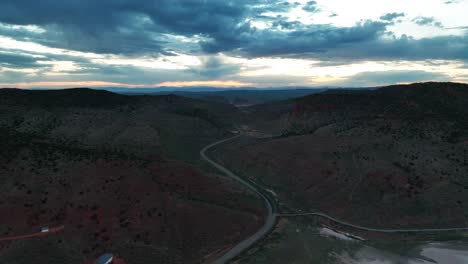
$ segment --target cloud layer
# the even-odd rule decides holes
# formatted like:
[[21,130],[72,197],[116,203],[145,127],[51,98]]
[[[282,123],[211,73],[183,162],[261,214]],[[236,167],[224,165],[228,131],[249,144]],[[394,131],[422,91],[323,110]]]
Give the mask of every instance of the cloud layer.
[[[161,82],[200,81],[230,81],[234,83],[246,83],[275,85],[276,79],[271,73],[274,66],[258,62],[270,57],[280,64],[282,60],[297,60],[312,67],[322,67],[319,71],[328,71],[331,64],[349,66],[348,74],[306,75],[315,70],[307,68],[293,72],[285,67],[283,75],[289,80],[298,78],[288,84],[315,85],[330,82],[356,83],[349,74],[353,73],[362,85],[366,84],[365,75],[372,85],[379,78],[383,81],[406,82],[408,75],[419,77],[414,80],[444,77],[450,80],[463,80],[467,74],[465,68],[456,66],[468,62],[468,19],[457,19],[455,25],[448,10],[468,7],[468,1],[426,1],[427,5],[439,6],[441,11],[439,17],[415,15],[417,10],[411,5],[395,4],[387,9],[361,10],[357,2],[354,13],[363,13],[359,19],[352,19],[353,15],[331,1],[243,0],[157,0],[71,0],[67,1],[51,0],[38,1],[28,0],[2,0],[0,4],[0,77],[3,83],[10,84],[29,82],[102,81],[141,85]],[[393,79],[384,74],[369,75],[370,69],[355,73],[353,65],[366,63],[370,61],[377,62],[385,66],[385,71],[395,74]],[[415,62],[420,69],[402,75],[401,62]],[[437,60],[452,65],[443,72],[432,67],[430,62]],[[255,75],[261,70],[266,73],[262,76]],[[251,76],[257,76],[258,81],[252,81]],[[366,4],[368,0],[361,0],[362,4]]]

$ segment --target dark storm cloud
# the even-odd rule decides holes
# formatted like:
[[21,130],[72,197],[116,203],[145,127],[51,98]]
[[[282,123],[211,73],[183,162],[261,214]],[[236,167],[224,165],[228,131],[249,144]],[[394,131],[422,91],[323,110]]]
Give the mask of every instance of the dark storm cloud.
[[456,36],[452,35],[418,39],[414,39],[405,35],[398,37],[392,35],[387,29],[393,22],[365,21],[350,27],[337,27],[330,25],[310,25],[296,24],[294,30],[285,32],[277,30],[260,30],[249,27],[235,32],[222,38],[213,39],[202,43],[202,47],[207,53],[228,52],[249,57],[264,57],[273,56],[278,57],[315,58],[325,60],[365,60],[369,59],[384,60],[420,60],[433,59],[468,60],[468,35]]
[[443,28],[443,24],[435,19],[434,17],[421,17],[421,16],[414,19],[413,20],[417,25],[424,26],[432,26],[436,27]]
[[50,69],[52,64],[57,62],[70,61],[83,70],[77,70],[69,73],[81,73],[101,66],[92,62],[86,58],[63,54],[46,54],[38,52],[25,52],[20,50],[10,49],[8,50],[0,49],[0,67],[4,67],[16,69],[38,69],[36,70],[46,71]]
[[326,25],[310,25],[306,26],[302,24],[296,27],[294,31],[289,32],[269,30],[260,30],[249,28],[238,32],[234,32],[229,38],[223,39],[214,39],[210,41],[202,43],[203,49],[207,52],[215,53],[218,52],[235,50],[247,56],[255,57],[270,56],[290,56],[301,55],[308,56],[307,53],[325,53],[327,50],[343,46],[369,42],[375,40],[385,32],[387,23],[367,21],[358,24],[353,27],[343,28]]
[[397,38],[384,40],[379,39],[346,47],[346,49],[329,49],[326,54],[329,58],[336,57],[340,58],[357,59],[392,60],[424,60],[429,59],[452,60],[468,60],[468,36],[444,36],[429,38],[415,39],[404,36]]
[[397,13],[393,12],[395,13],[388,13],[380,17],[381,20],[390,21],[392,21],[398,18],[403,17],[406,15],[403,13]]
[[257,5],[254,5],[252,9],[253,13],[257,13],[259,14],[267,12],[278,13],[284,13],[289,11],[293,8],[300,5],[296,1],[295,3],[291,3],[284,1],[283,2],[279,1],[270,1],[270,4],[268,1],[264,1],[264,3],[261,3]]
[[4,53],[0,53],[0,67],[17,68],[37,68],[44,67],[44,65],[38,64],[36,58],[26,55],[8,54]]
[[[139,53],[148,51],[148,50],[160,53],[164,52],[162,46],[163,42],[159,40],[157,35],[152,31],[152,22],[143,20],[135,14],[125,13],[114,14],[115,19],[109,18],[102,14],[89,10],[85,11],[81,14],[69,14],[69,16],[63,16],[64,11],[60,12],[60,1],[56,7],[44,8],[34,7],[28,8],[25,6],[21,8],[21,3],[16,7],[8,8],[7,4],[2,1],[0,4],[0,21],[6,23],[10,23],[14,25],[27,25],[31,24],[38,25],[47,31],[43,32],[33,32],[23,29],[1,28],[0,33],[2,35],[11,37],[17,40],[28,41],[42,44],[47,46],[81,51],[101,53]],[[18,18],[6,11],[9,10],[14,14],[18,14]],[[47,11],[41,9],[51,9]],[[38,8],[37,12],[33,9]]]
[[156,1],[138,0],[71,0],[67,1],[49,0],[40,1],[32,0],[5,0],[0,2],[0,21],[5,23],[19,25],[40,25],[48,31],[35,40],[44,44],[63,48],[104,53],[136,53],[149,50],[156,52],[163,52],[168,51],[160,35],[167,33],[188,36],[200,35],[207,38],[224,39],[230,38],[223,32],[238,31],[249,26],[244,18],[267,12],[280,12],[288,9],[292,5],[284,1],[266,0],[242,0],[230,1],[208,0],[193,0],[189,1],[175,0],[160,0]]
[[[101,53],[123,54],[127,56],[149,54],[153,56],[172,55],[176,52],[188,53],[194,55],[204,55],[225,52],[235,56],[243,56],[251,58],[272,56],[279,57],[312,58],[327,60],[406,59],[410,60],[439,59],[455,59],[466,60],[468,56],[468,36],[446,36],[421,39],[417,40],[406,37],[393,37],[388,29],[395,19],[402,17],[404,13],[390,13],[382,16],[380,21],[364,21],[350,27],[339,27],[331,25],[305,25],[298,21],[290,21],[281,16],[281,12],[286,12],[299,5],[281,0],[181,0],[70,0],[66,1],[52,0],[1,0],[0,5],[0,22],[12,25],[37,25],[46,30],[45,32],[33,32],[23,29],[15,29],[0,27],[0,35],[6,35],[18,40],[25,40],[43,44],[52,47]],[[167,35],[181,35],[199,41],[199,45],[173,42]],[[419,17],[413,21],[420,25],[442,26],[439,21],[426,17]],[[249,20],[253,18],[266,20],[273,27],[265,29],[256,28]],[[303,7],[312,12],[317,11],[317,2],[310,1]],[[205,75],[216,75],[216,71],[207,67]]]
[[301,22],[297,21],[289,21],[282,19],[278,19],[272,23],[272,27],[276,27],[282,29],[289,30],[293,30],[301,26]]
[[319,9],[317,5],[317,2],[315,1],[308,1],[304,7],[303,6],[303,10],[313,13],[319,11]]

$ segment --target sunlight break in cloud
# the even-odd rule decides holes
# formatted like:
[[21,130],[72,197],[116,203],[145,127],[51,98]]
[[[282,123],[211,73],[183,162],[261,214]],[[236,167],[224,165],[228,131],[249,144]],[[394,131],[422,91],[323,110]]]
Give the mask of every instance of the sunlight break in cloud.
[[74,7],[81,12],[71,12],[69,2],[54,0],[45,2],[4,0],[0,2],[0,79],[4,85],[20,87],[120,86],[125,87],[156,87],[162,83],[168,86],[219,86],[223,87],[336,85],[372,85],[376,83],[403,82],[410,80],[441,80],[466,81],[467,68],[459,66],[468,64],[468,0],[452,1],[422,0],[407,1],[365,0],[348,1],[336,0],[271,0],[266,5],[264,0],[238,1],[199,0],[187,1],[159,1],[157,6],[146,0],[136,0],[77,2]]

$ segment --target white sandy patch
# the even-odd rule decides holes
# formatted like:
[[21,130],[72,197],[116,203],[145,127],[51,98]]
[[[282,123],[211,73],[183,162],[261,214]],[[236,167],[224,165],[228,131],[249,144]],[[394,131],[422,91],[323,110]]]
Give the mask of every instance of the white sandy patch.
[[365,240],[361,238],[347,233],[341,232],[336,231],[328,228],[321,228],[319,232],[320,235],[327,237],[332,237],[340,240],[349,241],[354,241]]
[[370,247],[365,246],[357,252],[352,255],[347,252],[343,252],[339,254],[332,255],[336,258],[336,262],[340,264],[435,264],[421,259],[413,258],[410,259],[405,257],[402,257],[392,253],[386,252]]
[[374,248],[368,246],[364,246],[355,252],[344,251],[340,253],[333,253],[332,255],[338,264],[459,264],[468,263],[468,245],[459,243],[430,243],[418,248],[420,257],[415,256],[413,257],[404,256]]
[[468,263],[468,251],[458,249],[448,248],[442,244],[437,243],[433,243],[421,249],[421,255],[425,257],[435,261],[435,262],[440,264],[463,263]]

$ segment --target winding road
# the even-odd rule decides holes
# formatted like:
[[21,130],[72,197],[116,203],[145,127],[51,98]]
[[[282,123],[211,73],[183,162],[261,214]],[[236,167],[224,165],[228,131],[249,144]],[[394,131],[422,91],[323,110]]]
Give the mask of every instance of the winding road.
[[253,182],[243,179],[221,165],[209,158],[206,153],[210,149],[220,144],[240,138],[243,135],[241,134],[215,142],[207,146],[200,151],[200,154],[202,158],[227,176],[239,182],[251,190],[263,199],[268,212],[266,220],[262,228],[255,233],[232,248],[212,263],[215,264],[222,264],[231,260],[253,245],[258,241],[263,238],[272,230],[275,225],[277,217],[289,217],[314,216],[324,218],[341,225],[359,230],[383,233],[416,233],[445,232],[468,231],[468,227],[440,228],[435,228],[431,229],[427,228],[423,229],[385,229],[366,227],[354,224],[344,221],[338,219],[321,212],[295,213],[289,214],[278,214],[274,212],[275,204],[262,192],[268,192],[260,186]]
[[231,178],[247,187],[259,196],[264,200],[267,211],[266,221],[262,227],[255,233],[232,248],[217,259],[212,264],[221,264],[226,263],[234,258],[250,247],[258,241],[264,237],[272,230],[275,225],[276,221],[276,215],[273,210],[274,205],[262,192],[259,187],[254,184],[247,181],[236,175],[232,172],[219,164],[215,162],[206,155],[206,151],[216,146],[229,141],[234,140],[242,136],[243,135],[239,135],[215,142],[207,146],[200,151],[200,154],[203,159],[230,178]]
[[468,231],[468,227],[441,228],[427,229],[383,229],[366,227],[358,225],[353,224],[345,221],[340,220],[323,213],[319,212],[311,212],[309,213],[285,214],[277,214],[277,216],[282,217],[287,217],[310,216],[314,216],[324,218],[341,225],[364,231],[368,231],[382,233],[420,233],[441,232],[467,231]]

